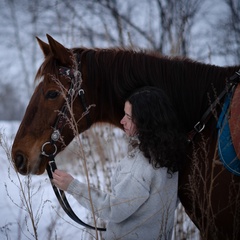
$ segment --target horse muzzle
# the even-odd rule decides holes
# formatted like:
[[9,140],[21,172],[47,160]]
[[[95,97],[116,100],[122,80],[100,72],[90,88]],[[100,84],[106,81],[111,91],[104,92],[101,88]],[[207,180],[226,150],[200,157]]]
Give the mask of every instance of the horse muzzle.
[[38,175],[43,174],[46,168],[47,162],[48,162],[46,158],[41,156],[35,161],[31,161],[35,163],[31,163],[31,165],[29,159],[27,156],[20,152],[16,152],[13,156],[13,163],[16,171],[20,173],[22,175],[26,175],[33,174]]

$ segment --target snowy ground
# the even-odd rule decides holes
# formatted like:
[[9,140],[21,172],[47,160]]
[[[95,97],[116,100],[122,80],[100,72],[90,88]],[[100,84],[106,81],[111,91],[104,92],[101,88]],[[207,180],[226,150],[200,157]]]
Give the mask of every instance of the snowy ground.
[[[10,148],[15,134],[19,126],[19,122],[8,122],[0,121],[0,138],[1,140],[0,155],[1,166],[0,171],[0,233],[0,239],[19,240],[32,239],[47,240],[54,239],[63,240],[96,239],[95,231],[90,231],[73,222],[63,211],[59,206],[46,173],[40,176],[25,177],[17,174],[12,167],[9,158]],[[109,175],[104,177],[104,172],[109,172],[112,166],[110,162],[99,164],[98,159],[93,160],[92,167],[98,169],[98,176],[90,176],[91,181],[96,185],[109,185]],[[69,202],[77,215],[84,221],[93,225],[93,221],[89,213],[84,210],[75,200],[68,195]],[[79,173],[72,168],[72,165],[62,165],[62,168],[69,171],[81,180],[84,180]],[[68,157],[74,158],[71,150],[67,150],[63,155],[59,157],[59,162]],[[192,231],[193,225],[187,218],[184,223],[186,231]],[[195,231],[188,239],[198,239]],[[173,239],[181,239],[177,233]],[[114,147],[108,148],[114,151]],[[97,161],[97,167],[94,165]],[[109,155],[114,154],[108,152]]]
[[[86,233],[87,230],[72,221],[63,211],[59,206],[46,173],[41,176],[24,177],[16,173],[9,162],[7,154],[9,153],[10,149],[3,149],[1,146],[0,151],[1,170],[0,168],[0,192],[1,196],[0,201],[0,240],[7,239],[17,240],[24,239],[74,239],[90,239],[90,234]],[[20,123],[16,122],[0,122],[0,133],[3,138],[2,143],[6,148],[10,148],[12,140]],[[69,195],[68,198],[75,212],[82,220],[91,224],[91,220],[86,214],[85,210],[80,207]],[[33,211],[33,217],[35,224],[37,235],[34,235],[34,232],[29,212]],[[32,210],[27,210],[26,202],[29,204],[28,208]],[[24,191],[21,190],[21,185],[24,189]],[[28,199],[24,202],[24,197]],[[25,196],[22,193],[25,192]]]

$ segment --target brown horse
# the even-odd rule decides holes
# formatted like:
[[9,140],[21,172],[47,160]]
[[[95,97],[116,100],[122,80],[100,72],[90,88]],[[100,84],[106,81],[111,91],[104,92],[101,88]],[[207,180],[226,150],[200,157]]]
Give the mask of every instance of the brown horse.
[[[45,170],[49,160],[49,156],[54,156],[70,143],[76,133],[69,123],[69,119],[74,120],[79,134],[89,128],[93,123],[104,122],[120,127],[120,120],[123,115],[124,100],[134,89],[147,85],[157,86],[165,91],[174,105],[183,130],[187,134],[191,131],[217,97],[226,88],[226,80],[238,70],[240,66],[232,67],[220,67],[197,62],[187,59],[162,57],[158,53],[118,49],[91,49],[81,48],[67,49],[47,34],[48,44],[38,39],[39,44],[44,54],[45,59],[38,71],[36,77],[39,83],[35,90],[28,106],[12,147],[12,158],[17,171],[22,174],[42,174]],[[185,163],[180,173],[179,192],[179,197],[189,216],[200,230],[203,239],[240,239],[240,177],[234,175],[224,168],[219,160],[216,149],[217,139],[216,121],[223,101],[219,99],[219,104],[213,108],[206,121],[206,126],[201,132],[197,133],[188,146]]]

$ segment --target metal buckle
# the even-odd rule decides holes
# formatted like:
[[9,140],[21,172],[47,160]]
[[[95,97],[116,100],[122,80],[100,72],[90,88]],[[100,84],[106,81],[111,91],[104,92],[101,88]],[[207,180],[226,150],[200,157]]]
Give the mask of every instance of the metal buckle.
[[51,139],[56,142],[60,137],[60,133],[59,130],[56,129],[56,131],[55,129],[51,136]]
[[52,172],[54,172],[57,168],[55,161],[56,160],[50,160],[52,161],[48,161],[50,162],[48,163],[50,167]]
[[69,88],[68,94],[73,97],[75,93],[75,91],[72,87],[70,90]]
[[194,128],[198,133],[202,132],[205,127],[205,124],[204,124],[199,121],[194,127]]
[[78,93],[80,95],[78,96],[83,96],[85,93],[83,89],[80,89]]

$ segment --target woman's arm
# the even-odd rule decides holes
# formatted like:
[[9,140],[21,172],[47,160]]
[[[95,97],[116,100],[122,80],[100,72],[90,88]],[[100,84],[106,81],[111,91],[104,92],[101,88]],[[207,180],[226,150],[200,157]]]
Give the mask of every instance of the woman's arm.
[[[113,190],[114,194],[109,194],[92,187],[89,188],[87,184],[82,183],[75,179],[74,179],[64,172],[59,170],[54,173],[58,176],[53,176],[54,178],[53,183],[61,189],[65,190],[75,198],[80,204],[86,208],[91,211],[92,210],[91,201],[94,209],[94,214],[103,219],[109,221],[116,222],[120,222],[124,220],[130,216],[148,199],[149,195],[149,191],[138,181],[130,174],[126,174],[122,180],[115,186]],[[67,184],[68,186],[66,190]]]

